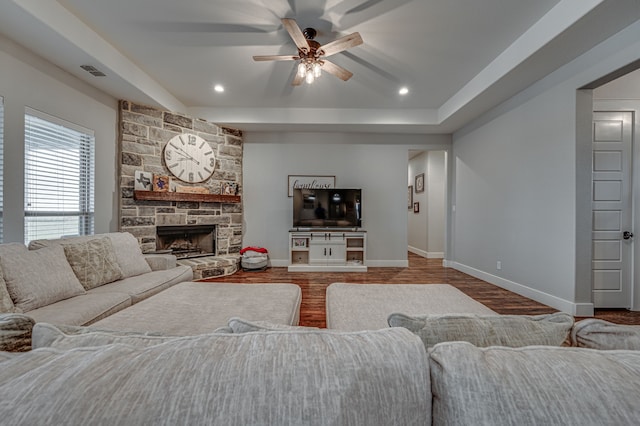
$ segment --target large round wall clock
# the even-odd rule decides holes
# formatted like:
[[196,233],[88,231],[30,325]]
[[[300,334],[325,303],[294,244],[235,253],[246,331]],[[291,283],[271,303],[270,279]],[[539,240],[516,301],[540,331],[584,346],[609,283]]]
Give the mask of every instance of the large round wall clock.
[[176,177],[184,182],[193,183],[197,183],[202,182],[210,178],[214,171],[215,167],[215,157],[214,152],[209,143],[199,136],[192,134],[181,134],[173,137],[166,145],[164,151],[164,157],[165,163],[169,171]]

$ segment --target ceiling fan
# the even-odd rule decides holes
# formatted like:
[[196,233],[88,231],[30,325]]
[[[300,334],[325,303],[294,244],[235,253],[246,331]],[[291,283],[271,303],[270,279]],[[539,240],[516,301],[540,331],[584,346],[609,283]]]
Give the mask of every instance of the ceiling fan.
[[321,69],[336,76],[346,82],[353,74],[344,68],[324,58],[364,43],[358,31],[323,45],[314,40],[317,33],[315,29],[309,28],[301,30],[294,19],[288,18],[282,18],[282,23],[296,45],[298,49],[298,55],[275,55],[253,56],[254,61],[277,61],[288,60],[299,61],[297,72],[292,82],[292,86],[298,86],[304,81],[310,84],[321,75]]

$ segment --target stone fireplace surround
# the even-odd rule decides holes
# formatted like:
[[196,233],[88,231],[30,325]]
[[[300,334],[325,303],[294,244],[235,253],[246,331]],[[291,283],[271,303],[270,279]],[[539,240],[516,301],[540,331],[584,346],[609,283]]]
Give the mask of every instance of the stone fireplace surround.
[[[233,182],[238,184],[240,199],[242,194],[242,162],[243,144],[241,131],[224,127],[202,120],[123,100],[119,104],[119,150],[120,162],[119,173],[120,211],[119,224],[120,230],[132,233],[138,240],[143,252],[152,252],[157,250],[156,226],[205,225],[216,225],[216,257],[239,256],[242,242],[242,203],[153,200],[137,200],[134,195],[134,173],[138,170],[171,176],[162,159],[164,146],[172,136],[183,133],[195,133],[207,141],[214,150],[216,157],[216,166],[213,176],[207,181],[194,185],[177,181],[181,186],[205,186],[213,194],[220,194],[221,185],[225,182]],[[221,275],[226,271],[216,270],[208,275]]]

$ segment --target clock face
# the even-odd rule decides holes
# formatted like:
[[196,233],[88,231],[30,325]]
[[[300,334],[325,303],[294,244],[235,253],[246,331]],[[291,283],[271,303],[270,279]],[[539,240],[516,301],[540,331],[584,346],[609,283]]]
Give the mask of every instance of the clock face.
[[190,183],[197,183],[205,181],[213,174],[215,167],[215,156],[213,150],[207,141],[196,135],[190,134],[182,134],[173,137],[166,145],[164,151],[164,159],[167,167],[174,176],[183,181]]

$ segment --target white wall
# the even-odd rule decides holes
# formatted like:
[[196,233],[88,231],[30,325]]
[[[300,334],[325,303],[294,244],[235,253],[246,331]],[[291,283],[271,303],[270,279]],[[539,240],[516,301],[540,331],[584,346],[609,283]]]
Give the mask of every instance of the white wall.
[[[537,83],[460,131],[453,135],[454,173],[454,202],[451,266],[565,311],[580,314],[592,313],[590,273],[590,136],[590,111],[583,117],[585,97],[576,95],[577,89],[640,57],[640,23],[636,23]],[[502,270],[497,269],[496,261],[502,261]]]
[[336,187],[362,188],[362,203],[363,227],[368,233],[367,253],[369,266],[407,266],[407,219],[406,210],[407,154],[409,149],[449,149],[450,137],[446,135],[394,135],[319,133],[266,133],[248,132],[244,134],[243,193],[245,231],[243,245],[262,245],[269,250],[272,266],[285,266],[288,261],[288,232],[292,224],[292,198],[287,197],[287,175],[336,175]]
[[117,215],[116,179],[117,101],[29,52],[11,41],[0,36],[0,96],[4,97],[5,115],[4,158],[4,242],[23,242],[24,226],[23,214],[24,202],[24,115],[26,106],[96,131],[95,233],[118,230]]
[[428,151],[427,156],[428,160],[427,187],[427,227],[428,231],[427,250],[430,257],[435,257],[440,258],[444,257],[445,247],[445,232],[446,192],[446,151]]
[[[408,241],[409,251],[427,258],[444,258],[445,246],[445,230],[446,222],[445,218],[446,204],[446,152],[439,150],[422,152],[409,160],[408,175],[408,185],[413,185],[413,201],[419,203],[419,212],[415,213],[412,208],[408,210]],[[425,173],[425,191],[421,193],[415,193],[415,176],[421,173]]]

